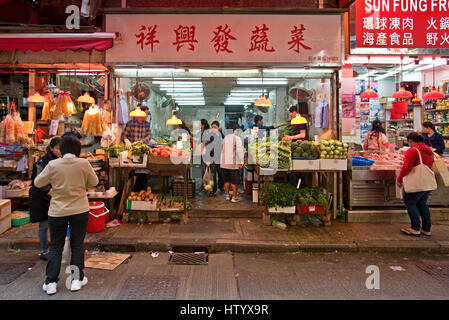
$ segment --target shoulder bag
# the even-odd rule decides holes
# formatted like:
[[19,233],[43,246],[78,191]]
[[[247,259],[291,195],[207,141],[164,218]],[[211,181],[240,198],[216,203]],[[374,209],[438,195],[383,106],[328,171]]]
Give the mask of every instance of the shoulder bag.
[[419,156],[420,162],[417,166],[413,167],[409,174],[403,178],[404,191],[407,193],[414,193],[428,191],[437,190],[437,184],[434,173],[427,165],[423,164],[421,155],[419,150],[416,149]]

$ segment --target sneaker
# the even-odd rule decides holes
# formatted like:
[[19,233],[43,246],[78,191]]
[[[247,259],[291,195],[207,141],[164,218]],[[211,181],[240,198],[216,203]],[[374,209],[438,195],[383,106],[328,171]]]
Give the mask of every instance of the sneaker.
[[241,201],[241,199],[237,196],[238,197],[233,197],[231,201],[231,202],[236,203]]
[[210,192],[209,197],[214,197],[217,195],[215,193],[211,193]]
[[225,200],[227,201],[231,200],[230,195],[226,195]]
[[56,293],[57,291],[57,283],[55,282],[51,282],[53,283],[45,284],[44,282],[43,288],[42,286],[44,292],[45,291],[48,295],[52,295]]
[[82,281],[78,280],[72,280],[71,287],[71,292],[78,291],[84,286],[88,283],[88,281],[87,277],[84,276],[83,280]]
[[40,257],[41,260],[48,261],[49,251],[44,251],[46,252],[41,252]]

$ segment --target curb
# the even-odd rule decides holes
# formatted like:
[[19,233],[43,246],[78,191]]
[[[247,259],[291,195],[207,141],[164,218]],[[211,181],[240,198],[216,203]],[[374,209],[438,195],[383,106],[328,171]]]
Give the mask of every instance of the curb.
[[[396,240],[381,240],[328,243],[320,241],[303,243],[297,242],[290,242],[250,240],[210,239],[162,239],[149,241],[123,238],[118,239],[101,239],[95,242],[85,242],[85,250],[96,250],[110,252],[144,252],[153,251],[166,252],[170,250],[174,247],[207,248],[209,253],[235,252],[236,253],[277,253],[300,252],[314,252],[318,253],[329,252],[359,252],[414,253],[425,252],[445,254],[449,253],[449,241],[440,241],[426,240],[418,241]],[[29,239],[4,240],[0,242],[0,250],[40,250],[39,239]]]

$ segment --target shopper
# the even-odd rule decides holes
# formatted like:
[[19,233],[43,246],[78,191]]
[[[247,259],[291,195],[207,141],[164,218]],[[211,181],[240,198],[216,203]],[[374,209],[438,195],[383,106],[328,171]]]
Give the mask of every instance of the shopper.
[[[427,205],[427,201],[431,191],[425,191],[408,193],[403,190],[403,199],[411,221],[411,228],[405,228],[401,229],[401,232],[407,235],[414,236],[419,236],[422,234],[428,236],[432,235],[430,231],[431,227],[430,211]],[[429,147],[424,144],[424,138],[416,132],[411,132],[407,137],[410,148],[405,154],[403,166],[397,179],[398,187],[402,189],[403,185],[403,179],[411,173],[413,168],[417,166],[421,163],[420,157],[423,163],[431,170],[434,160],[433,152]],[[427,185],[427,181],[421,181],[415,184],[422,186]],[[421,225],[420,218],[422,221],[422,228]]]
[[[204,159],[205,145],[206,141],[204,141],[204,136],[206,132],[210,129],[210,125],[206,119],[202,119],[200,120],[201,124],[201,134],[199,144],[200,142],[201,158],[201,178],[203,178],[206,170],[206,164]],[[204,187],[203,184],[200,188],[200,192],[204,190]]]
[[83,274],[84,264],[84,240],[89,217],[89,204],[86,192],[87,188],[96,186],[99,181],[90,163],[85,159],[79,158],[81,147],[80,141],[75,136],[67,135],[61,140],[60,147],[62,158],[51,161],[34,181],[36,187],[41,188],[51,184],[51,199],[48,214],[48,220],[51,240],[49,257],[46,269],[46,279],[42,289],[49,294],[56,294],[63,251],[68,224],[70,224],[71,265],[75,269],[72,273],[71,291],[77,291],[89,281]]
[[435,127],[432,123],[427,121],[427,122],[422,123],[423,130],[424,143],[435,151],[435,153],[439,154],[440,156],[443,155],[445,148],[445,144],[444,137],[439,133],[435,131]]
[[[240,183],[240,169],[242,169],[244,164],[244,153],[245,153],[242,141],[239,135],[241,128],[236,124],[232,126],[233,133],[226,136],[222,144],[223,145],[221,157],[221,167],[223,176],[225,191],[225,200],[230,200],[235,203],[241,201],[238,195],[238,187]],[[232,184],[232,201],[229,195],[229,191]]]
[[[307,140],[308,135],[307,130],[307,124],[292,124],[291,135],[285,135],[283,139],[283,140],[295,142],[295,141],[300,139],[303,140]],[[298,106],[294,105],[289,108],[289,113],[292,120],[299,114],[297,111],[297,107]]]
[[61,157],[61,154],[59,146],[62,138],[56,137],[50,141],[50,143],[46,149],[46,154],[38,161],[33,165],[32,174],[32,183],[29,194],[30,222],[39,222],[39,233],[38,231],[41,252],[40,257],[41,260],[48,260],[48,213],[51,197],[49,193],[51,186],[49,185],[39,188],[34,185],[34,181],[37,175],[41,173],[48,164],[51,161]]
[[272,130],[280,127],[284,125],[285,124],[281,124],[269,126],[265,126],[263,123],[263,116],[259,115],[256,115],[254,118],[254,124],[252,127],[253,131],[256,127],[258,132],[257,131],[258,138],[262,138],[263,136],[264,131],[266,131],[267,134]]
[[223,135],[219,129],[219,122],[215,120],[212,124],[212,128],[206,131],[204,135],[205,143],[205,151],[204,158],[206,166],[210,168],[210,172],[213,183],[213,190],[209,194],[210,197],[214,197],[220,185],[220,182],[223,183],[220,179],[221,174],[219,173],[220,169],[221,152],[222,147]]
[[[224,135],[221,128],[220,127],[220,123],[217,121],[213,121],[211,125],[213,130],[217,130],[221,138],[219,141],[220,147],[219,145],[220,154],[218,155],[218,159],[221,159],[222,144],[223,138],[224,140]],[[223,178],[222,171],[220,168],[220,161],[217,165],[218,186],[218,189],[222,192],[224,192],[224,182]]]
[[364,150],[371,151],[376,151],[380,152],[385,150],[390,147],[388,140],[385,134],[385,131],[380,121],[376,119],[372,123],[371,130],[367,133],[365,137]]
[[[140,141],[148,146],[150,144],[151,136],[151,130],[150,123],[146,121],[148,117],[149,113],[148,107],[139,104],[137,107],[140,107],[141,110],[145,112],[146,116],[140,117],[135,117],[128,122],[123,133],[122,137],[124,142],[128,150],[131,146],[131,144]],[[139,170],[135,170],[134,173],[136,177],[136,181],[133,189],[137,192],[142,190],[146,190],[148,186],[148,175],[149,171],[144,169]]]

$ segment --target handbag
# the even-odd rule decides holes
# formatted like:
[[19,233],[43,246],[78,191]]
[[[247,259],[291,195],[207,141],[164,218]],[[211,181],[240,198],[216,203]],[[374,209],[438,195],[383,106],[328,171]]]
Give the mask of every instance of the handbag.
[[416,149],[419,156],[420,162],[417,166],[413,167],[409,174],[403,178],[404,191],[407,193],[414,193],[428,191],[437,190],[437,184],[434,173],[427,165],[423,164],[421,155],[419,150]]

